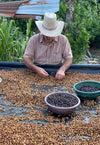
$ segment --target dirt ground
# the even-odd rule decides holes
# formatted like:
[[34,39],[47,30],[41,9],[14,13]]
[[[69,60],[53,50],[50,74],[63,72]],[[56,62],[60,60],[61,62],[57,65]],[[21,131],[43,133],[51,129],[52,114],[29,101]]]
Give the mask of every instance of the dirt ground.
[[90,50],[89,48],[89,54],[85,56],[84,60],[78,63],[81,64],[100,64],[100,49],[91,48]]
[[100,49],[91,49],[90,51],[93,57],[99,59],[100,61]]

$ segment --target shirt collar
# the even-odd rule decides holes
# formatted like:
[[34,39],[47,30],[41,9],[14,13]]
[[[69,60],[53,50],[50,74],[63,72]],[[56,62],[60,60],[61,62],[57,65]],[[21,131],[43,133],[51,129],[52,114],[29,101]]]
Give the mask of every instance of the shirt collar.
[[[40,42],[43,43],[44,41],[43,40],[43,36],[44,35],[40,34]],[[57,42],[58,40],[58,36],[56,37],[55,38],[53,42]]]

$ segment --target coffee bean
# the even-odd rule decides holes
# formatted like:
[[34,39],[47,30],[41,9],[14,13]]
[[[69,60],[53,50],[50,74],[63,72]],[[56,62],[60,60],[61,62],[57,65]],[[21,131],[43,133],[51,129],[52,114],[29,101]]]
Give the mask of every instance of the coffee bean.
[[76,105],[78,102],[77,98],[76,98],[70,94],[64,94],[62,93],[58,94],[60,93],[55,94],[57,93],[51,95],[47,98],[47,102],[52,105],[60,107],[70,107]]
[[87,85],[89,86],[83,86],[79,88],[78,89],[78,90],[86,92],[91,92],[100,91],[100,88],[91,86]]

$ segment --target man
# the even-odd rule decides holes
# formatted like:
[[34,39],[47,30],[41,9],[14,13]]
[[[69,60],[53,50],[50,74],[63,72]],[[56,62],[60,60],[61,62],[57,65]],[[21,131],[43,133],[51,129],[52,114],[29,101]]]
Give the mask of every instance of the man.
[[65,72],[70,66],[72,62],[72,54],[70,45],[68,40],[65,36],[61,34],[62,31],[64,26],[64,22],[62,21],[57,21],[56,14],[54,13],[45,13],[43,21],[36,21],[36,24],[38,28],[41,33],[32,36],[28,42],[23,58],[23,61],[26,66],[34,71],[38,74],[43,77],[48,77],[49,75],[47,71],[41,67],[37,66],[35,63],[43,65],[55,65],[62,64],[61,66],[56,73],[55,78],[56,79],[60,80],[64,78],[65,76]]

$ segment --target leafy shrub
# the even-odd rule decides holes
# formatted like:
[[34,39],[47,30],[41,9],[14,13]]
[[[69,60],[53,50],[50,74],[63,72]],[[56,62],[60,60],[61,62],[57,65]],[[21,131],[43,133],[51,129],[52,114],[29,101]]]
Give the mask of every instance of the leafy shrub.
[[67,3],[66,5],[66,0],[61,0],[60,3],[59,7],[59,11],[57,13],[56,11],[57,17],[57,18],[65,22],[66,20],[66,12],[68,8]]
[[13,26],[14,24],[14,20],[12,20],[8,22],[7,19],[3,19],[1,24],[0,25],[0,60],[5,61],[5,60],[9,61],[13,59],[12,58],[11,55],[12,57],[15,53],[14,46],[15,48],[15,41],[14,37],[15,39],[18,32],[18,28],[14,28]]
[[[80,24],[81,25],[76,26],[76,29],[74,24],[74,28],[71,26],[72,30],[71,28],[72,33],[68,33],[64,34],[66,35],[66,38],[67,36],[69,40],[71,45],[73,56],[73,63],[77,63],[77,62],[82,60],[84,57],[86,51],[86,47],[87,49],[89,47],[89,43],[90,35],[86,30],[86,28],[84,28],[84,26]],[[70,26],[71,24],[72,23],[69,24]]]
[[[95,0],[88,1],[84,0],[75,0],[75,5],[74,18],[74,22],[70,22],[70,23],[65,25],[65,30],[64,28],[63,34],[68,37],[69,40],[71,45],[74,58],[73,63],[77,63],[79,61],[83,59],[86,52],[87,48],[89,48],[90,42],[94,40],[96,36],[100,34],[100,12],[99,14],[100,8],[100,4]],[[66,11],[64,13],[66,16]],[[63,8],[61,9],[65,10]],[[61,6],[63,7],[65,6]],[[67,32],[66,30],[67,28]]]
[[[29,23],[30,19],[20,18],[9,18],[11,21],[12,19],[15,20],[16,27],[19,27],[20,31],[23,32],[24,35],[26,35],[27,25]],[[35,24],[35,20],[33,19],[31,19],[31,24],[30,31],[34,32],[33,31],[35,32],[36,29]],[[31,33],[30,32],[30,34],[31,34]]]
[[30,29],[31,27],[32,21],[30,18],[27,24],[26,35],[22,35],[24,34],[18,30],[20,29],[15,25],[15,20],[9,20],[5,18],[3,18],[0,25],[0,61],[22,61],[23,56],[27,43],[28,40],[31,32],[32,35],[34,35],[34,33],[30,31],[32,30]]

